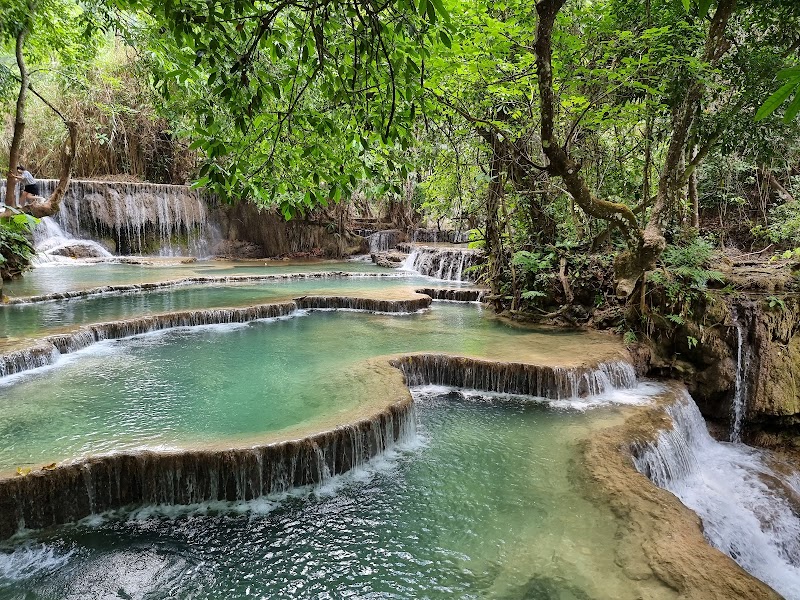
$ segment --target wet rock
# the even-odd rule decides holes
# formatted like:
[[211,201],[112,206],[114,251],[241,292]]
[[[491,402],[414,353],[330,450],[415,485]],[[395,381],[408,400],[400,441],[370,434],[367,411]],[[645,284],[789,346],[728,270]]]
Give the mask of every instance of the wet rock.
[[252,242],[237,240],[226,240],[217,245],[214,249],[214,254],[220,258],[237,259],[244,259],[261,258],[265,257],[265,253],[263,247]]
[[379,252],[371,254],[372,261],[378,266],[386,268],[397,268],[401,267],[406,258],[407,255],[398,251],[387,251],[385,252]]
[[107,256],[107,253],[103,253],[102,250],[95,245],[78,242],[77,243],[65,245],[47,252],[52,255],[62,256],[66,257],[79,259],[88,258],[98,258]]

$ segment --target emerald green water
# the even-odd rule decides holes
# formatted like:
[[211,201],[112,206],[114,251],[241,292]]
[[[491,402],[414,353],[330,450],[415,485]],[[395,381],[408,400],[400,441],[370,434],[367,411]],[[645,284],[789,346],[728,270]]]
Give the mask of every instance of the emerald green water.
[[120,264],[109,263],[64,265],[60,263],[40,266],[25,274],[23,278],[10,282],[4,282],[3,294],[10,297],[22,297],[112,285],[127,285],[170,280],[187,277],[205,276],[258,275],[273,274],[341,271],[357,273],[368,272],[387,272],[371,263],[358,261],[290,261],[240,262],[213,260],[182,264],[168,261],[146,265]]
[[[56,366],[0,379],[0,472],[23,466],[40,466],[60,459],[125,448],[182,446],[275,431],[351,408],[359,401],[360,380],[350,377],[360,363],[373,356],[420,350],[437,350],[481,356],[498,350],[528,332],[483,318],[481,308],[438,304],[430,312],[404,316],[322,312],[278,321],[166,331],[123,340],[105,342],[65,357]],[[535,338],[541,346],[581,345],[582,335],[543,333]]]
[[629,580],[615,563],[614,544],[617,523],[605,507],[587,501],[575,476],[576,442],[617,417],[613,410],[603,409],[585,414],[565,412],[523,400],[460,397],[433,393],[419,397],[420,443],[372,464],[369,470],[343,477],[317,492],[301,491],[288,497],[234,504],[195,507],[182,511],[149,509],[33,534],[0,550],[0,598],[85,599],[115,598],[160,599],[296,598],[492,598],[546,600],[626,599],[670,597],[653,583]]
[[207,285],[189,285],[155,290],[36,303],[0,306],[0,343],[18,343],[26,338],[38,337],[73,326],[192,309],[242,306],[290,299],[301,295],[324,294],[334,295],[351,293],[355,290],[372,294],[379,294],[384,291],[405,289],[412,293],[415,288],[428,284],[422,277],[404,277],[337,279],[270,281],[254,283]]
[[[607,507],[588,501],[579,472],[579,442],[622,415],[614,406],[584,411],[585,401],[550,403],[537,399],[490,396],[431,389],[416,391],[419,435],[411,443],[315,490],[298,490],[287,496],[189,507],[147,507],[94,517],[80,523],[21,535],[0,545],[0,600],[137,598],[141,600],[259,598],[496,598],[550,600],[624,599],[672,597],[655,583],[627,579],[614,552],[618,523]],[[170,448],[251,440],[298,425],[335,420],[338,414],[354,409],[367,389],[360,365],[372,356],[422,350],[443,351],[480,356],[592,357],[594,338],[583,333],[545,330],[536,333],[503,324],[474,305],[435,304],[428,312],[404,316],[322,312],[242,325],[173,330],[99,344],[63,358],[57,365],[0,380],[0,472],[101,452],[147,447]],[[412,278],[303,281],[258,285],[204,286],[4,308],[0,334],[10,337],[35,335],[78,324],[181,309],[247,304],[307,293],[344,293],[355,288],[377,292],[419,285]],[[609,399],[629,402],[648,394],[639,388]],[[36,294],[57,284],[55,273],[51,282],[38,280]],[[82,285],[72,273],[64,285]]]

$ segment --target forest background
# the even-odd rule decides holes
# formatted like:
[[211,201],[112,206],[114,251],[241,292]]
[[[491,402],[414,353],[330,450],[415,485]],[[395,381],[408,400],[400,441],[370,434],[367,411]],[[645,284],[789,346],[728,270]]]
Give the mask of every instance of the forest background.
[[[473,245],[485,249],[487,260],[480,274],[497,308],[549,320],[614,326],[631,336],[680,325],[692,317],[710,287],[736,294],[728,268],[744,255],[790,272],[800,252],[800,4],[791,0],[627,0],[577,1],[389,0],[255,2],[247,0],[77,2],[73,0],[0,0],[0,94],[6,131],[0,140],[0,169],[21,160],[40,177],[59,177],[68,158],[73,176],[197,184],[213,190],[222,201],[252,201],[273,207],[287,217],[326,218],[331,206],[383,214],[388,226],[407,228],[415,219],[472,232]],[[24,243],[20,224],[5,224],[2,244],[13,249]],[[21,119],[25,132],[14,149]]]

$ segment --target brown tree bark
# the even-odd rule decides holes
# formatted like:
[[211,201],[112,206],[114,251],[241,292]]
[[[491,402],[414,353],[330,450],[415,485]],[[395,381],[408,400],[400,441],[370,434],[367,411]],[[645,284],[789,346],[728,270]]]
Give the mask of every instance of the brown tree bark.
[[26,21],[16,37],[15,52],[17,64],[20,71],[20,89],[17,99],[13,134],[9,157],[9,169],[6,182],[6,203],[10,206],[16,206],[15,190],[17,182],[15,175],[17,166],[20,160],[20,153],[25,127],[25,105],[29,83],[29,77],[24,58],[23,50],[24,44],[29,32],[29,25]]
[[541,141],[544,153],[549,161],[547,168],[549,174],[561,177],[567,190],[581,209],[589,215],[608,221],[618,227],[627,238],[629,246],[635,247],[639,245],[641,236],[635,215],[626,205],[596,198],[591,192],[586,182],[580,173],[581,166],[572,159],[556,137],[555,130],[555,95],[553,86],[552,63],[552,35],[557,15],[564,4],[566,0],[542,0],[535,5],[539,18],[535,45],[539,95],[540,99]]

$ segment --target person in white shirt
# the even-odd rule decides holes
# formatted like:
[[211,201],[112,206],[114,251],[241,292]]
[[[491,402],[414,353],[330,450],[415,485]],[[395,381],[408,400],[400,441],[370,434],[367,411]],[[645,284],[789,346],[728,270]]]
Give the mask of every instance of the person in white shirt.
[[37,180],[33,176],[22,164],[17,167],[17,175],[14,177],[23,184],[23,189],[20,195],[19,202],[20,206],[25,206],[29,198],[36,196],[40,196],[40,187]]

